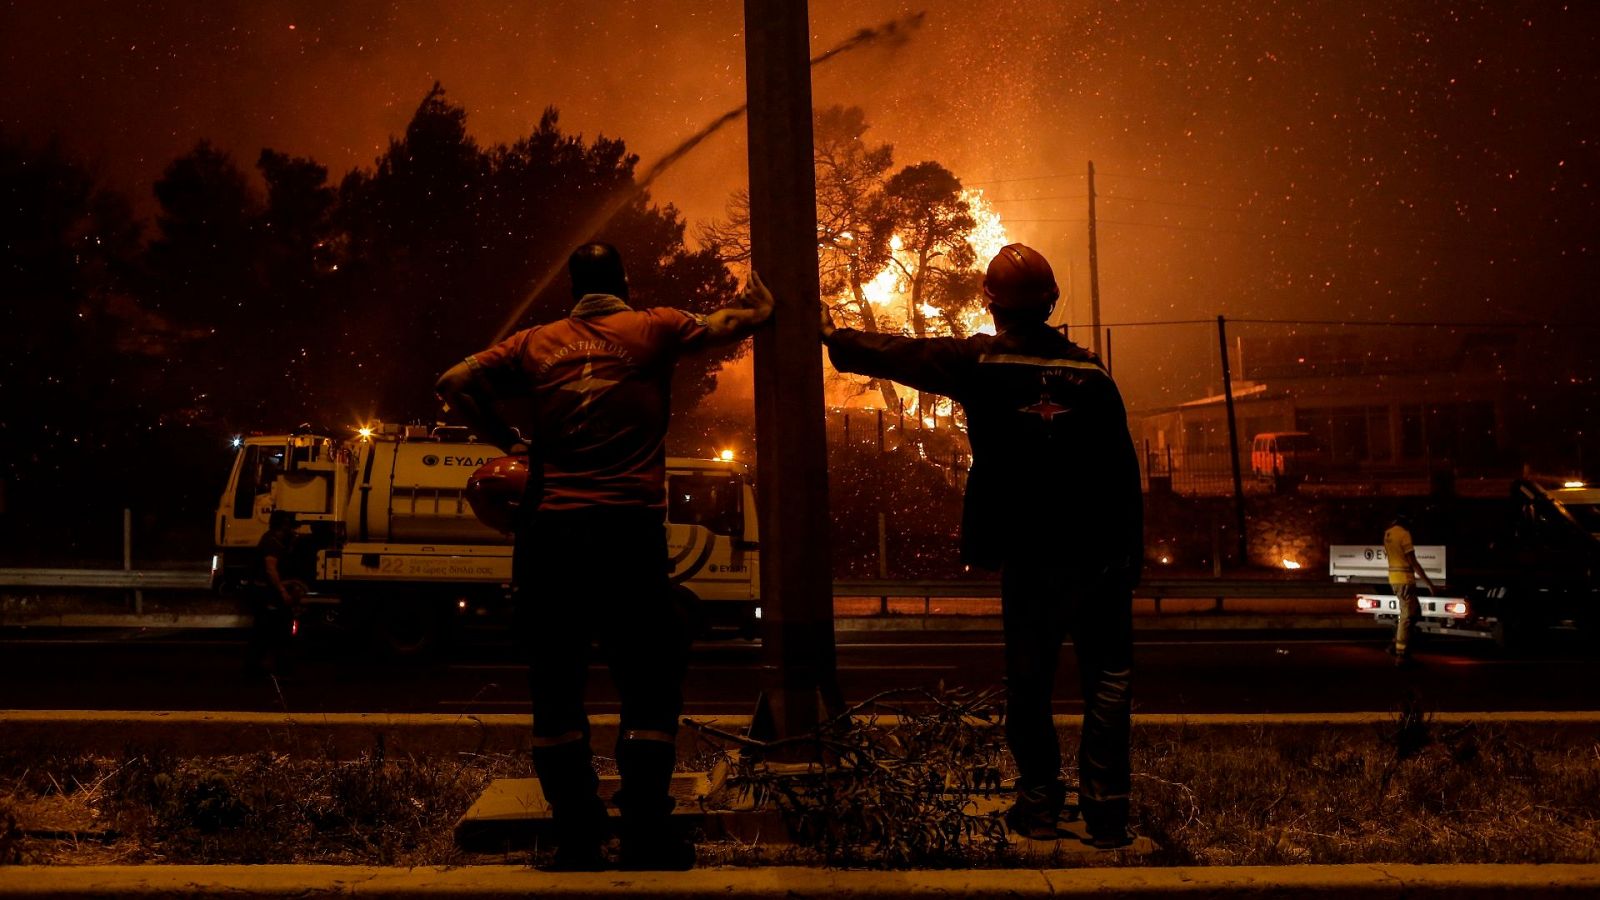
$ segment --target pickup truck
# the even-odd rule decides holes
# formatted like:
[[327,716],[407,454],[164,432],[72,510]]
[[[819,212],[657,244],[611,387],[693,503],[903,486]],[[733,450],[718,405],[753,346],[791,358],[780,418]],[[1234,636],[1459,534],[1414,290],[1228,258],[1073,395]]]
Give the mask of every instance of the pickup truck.
[[[1503,647],[1553,628],[1578,628],[1594,635],[1600,628],[1600,489],[1574,483],[1560,488],[1544,488],[1529,480],[1515,481],[1508,498],[1483,533],[1465,537],[1454,546],[1416,546],[1418,560],[1437,586],[1450,588],[1442,595],[1431,595],[1419,584],[1420,632],[1459,635],[1491,639]],[[1383,584],[1386,588],[1356,594],[1356,609],[1392,629],[1398,618],[1398,600],[1387,588],[1387,563],[1381,546],[1335,545],[1330,548],[1330,575],[1336,582]],[[1447,573],[1446,550],[1470,563]]]

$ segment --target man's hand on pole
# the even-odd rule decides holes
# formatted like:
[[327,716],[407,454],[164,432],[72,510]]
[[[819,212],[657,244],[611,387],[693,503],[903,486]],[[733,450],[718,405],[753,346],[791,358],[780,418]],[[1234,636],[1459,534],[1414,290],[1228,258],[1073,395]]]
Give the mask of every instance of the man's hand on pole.
[[820,323],[820,333],[821,337],[824,341],[831,336],[835,329],[835,326],[831,317],[829,305],[825,299],[819,303],[821,316]]
[[732,343],[742,339],[771,318],[776,300],[752,267],[748,284],[734,299],[734,305],[716,311],[705,317],[708,342],[714,344]]
[[460,362],[441,375],[435,386],[436,394],[448,410],[456,410],[481,438],[509,453],[515,445],[525,443],[499,410],[495,393],[485,378],[481,377],[468,362]]
[[761,279],[758,272],[752,267],[750,271],[750,277],[740,298],[744,305],[756,314],[756,320],[755,324],[759,325],[771,317],[775,304],[775,299],[770,291]]

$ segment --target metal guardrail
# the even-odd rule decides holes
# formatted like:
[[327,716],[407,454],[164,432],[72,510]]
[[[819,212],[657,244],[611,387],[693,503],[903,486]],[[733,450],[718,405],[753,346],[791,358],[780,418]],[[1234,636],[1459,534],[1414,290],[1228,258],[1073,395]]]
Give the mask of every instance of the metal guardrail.
[[[61,588],[205,590],[210,587],[210,572],[199,570],[156,569],[132,570],[49,568],[0,568],[0,586],[47,588]],[[1216,599],[1226,598],[1319,599],[1347,597],[1352,592],[1349,585],[1313,581],[1262,579],[1146,579],[1134,592],[1135,598]],[[999,580],[891,580],[865,579],[834,581],[833,592],[835,597],[946,598],[992,599],[1000,596]]]
[[133,590],[165,589],[172,590],[207,590],[212,581],[209,571],[152,569],[140,570],[45,568],[2,568],[0,572],[0,586],[46,588],[87,588]]
[[[146,611],[137,598],[146,589],[202,593],[210,588],[210,572],[190,569],[156,569],[138,570],[42,568],[0,568],[0,588],[75,589],[87,592],[126,591],[136,596],[131,609],[113,611],[96,606],[38,611],[0,608],[0,627],[85,627],[118,628],[170,627],[191,628],[234,628],[248,624],[248,618],[235,609],[211,609],[201,612]],[[1147,579],[1135,592],[1135,598],[1154,600],[1157,615],[1164,599],[1196,599],[1213,601],[1210,612],[1223,613],[1225,600],[1283,600],[1352,599],[1352,584],[1260,578],[1252,579]],[[886,580],[836,580],[833,593],[836,598],[880,598],[881,614],[890,614],[890,599],[922,599],[923,615],[933,615],[932,600],[956,601],[944,606],[945,613],[960,615],[960,601],[984,601],[969,611],[975,614],[995,612],[992,603],[1000,597],[999,580]]]
[[[1311,581],[1268,579],[1213,579],[1209,578],[1177,579],[1146,579],[1134,592],[1135,598],[1156,599],[1334,599],[1354,596],[1350,585]],[[842,580],[834,582],[834,596],[839,597],[942,598],[949,599],[965,598],[986,599],[1000,597],[999,581],[903,580]]]

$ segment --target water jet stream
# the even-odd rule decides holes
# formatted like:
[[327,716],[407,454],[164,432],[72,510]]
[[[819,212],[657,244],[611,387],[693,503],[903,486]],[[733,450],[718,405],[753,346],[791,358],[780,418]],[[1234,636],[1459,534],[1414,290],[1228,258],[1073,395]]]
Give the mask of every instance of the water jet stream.
[[[603,203],[563,246],[573,246],[599,232],[619,212],[636,198],[648,190],[657,178],[715,133],[743,116],[748,104],[742,104],[716,118],[651,165],[633,186]],[[864,28],[838,44],[811,59],[810,66],[814,68],[852,50],[884,41],[897,45],[906,41],[912,31],[922,24],[926,13],[918,12],[873,28]],[[497,343],[511,333],[537,296],[547,288],[560,273],[565,264],[564,256],[557,257],[507,318],[494,337],[492,343]]]

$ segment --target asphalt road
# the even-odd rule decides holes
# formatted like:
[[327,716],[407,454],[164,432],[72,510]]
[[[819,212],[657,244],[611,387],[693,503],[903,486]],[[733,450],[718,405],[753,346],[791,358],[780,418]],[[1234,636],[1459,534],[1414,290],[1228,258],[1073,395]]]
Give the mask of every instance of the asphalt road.
[[[0,632],[0,708],[83,709],[422,712],[519,712],[527,709],[528,688],[513,646],[494,639],[464,642],[428,665],[380,663],[334,647],[308,647],[293,676],[276,679],[242,672],[243,636],[230,632],[34,632]],[[1135,709],[1143,713],[1362,711],[1391,709],[1413,691],[1432,710],[1560,710],[1600,708],[1600,656],[1568,635],[1554,634],[1539,648],[1509,655],[1480,640],[1436,639],[1422,646],[1415,667],[1396,671],[1385,652],[1383,633],[1140,633],[1135,652]],[[838,670],[846,700],[853,702],[888,688],[945,685],[979,688],[1000,684],[1002,656],[998,633],[852,632],[840,634]],[[748,714],[760,686],[771,681],[760,645],[734,640],[696,643],[685,691],[688,713]],[[1070,645],[1064,652],[1056,711],[1068,714],[1082,710]],[[615,694],[602,664],[591,668],[590,712],[616,713]]]

